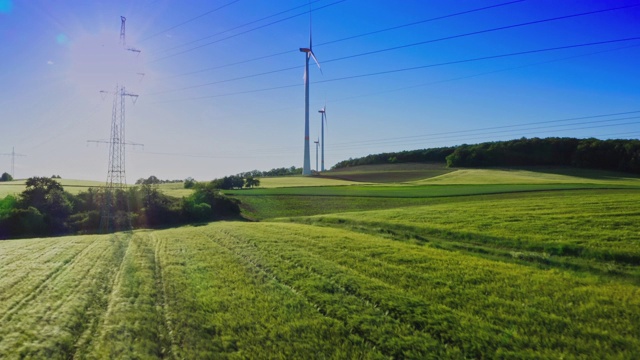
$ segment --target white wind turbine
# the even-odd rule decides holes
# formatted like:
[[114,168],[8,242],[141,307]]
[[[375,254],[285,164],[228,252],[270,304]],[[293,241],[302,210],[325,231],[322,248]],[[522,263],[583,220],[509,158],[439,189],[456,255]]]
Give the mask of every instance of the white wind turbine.
[[321,113],[321,171],[325,171],[324,150],[325,140],[324,133],[325,123],[327,122],[326,113],[326,102],[324,107],[320,110],[317,112]]
[[319,139],[315,141],[314,140],[314,144],[316,145],[316,172],[318,172],[318,151]]
[[304,76],[305,88],[305,126],[304,149],[304,162],[302,175],[306,176],[311,175],[310,160],[309,127],[309,59],[312,58],[315,62],[320,70],[321,71],[320,65],[313,52],[312,47],[312,42],[311,19],[310,20],[310,27],[309,48],[300,48],[300,52],[306,53],[305,70]]

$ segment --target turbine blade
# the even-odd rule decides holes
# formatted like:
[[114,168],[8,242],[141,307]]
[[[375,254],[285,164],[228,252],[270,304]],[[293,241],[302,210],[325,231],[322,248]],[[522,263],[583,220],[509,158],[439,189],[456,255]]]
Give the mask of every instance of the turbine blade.
[[323,73],[321,67],[318,61],[313,52],[314,51],[309,51],[309,56],[313,58],[313,59],[317,65],[321,73],[322,75]]

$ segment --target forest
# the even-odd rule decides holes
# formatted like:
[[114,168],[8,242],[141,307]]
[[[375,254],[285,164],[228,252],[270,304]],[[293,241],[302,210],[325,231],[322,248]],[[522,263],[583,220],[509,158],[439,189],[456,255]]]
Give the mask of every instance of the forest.
[[445,162],[450,167],[507,167],[530,166],[566,166],[582,168],[609,170],[636,173],[640,173],[640,140],[611,140],[564,138],[554,137],[550,138],[524,138],[507,141],[488,142],[472,145],[463,144],[458,146],[376,154],[364,157],[342,161],[335,165],[334,169],[362,165],[414,162]]

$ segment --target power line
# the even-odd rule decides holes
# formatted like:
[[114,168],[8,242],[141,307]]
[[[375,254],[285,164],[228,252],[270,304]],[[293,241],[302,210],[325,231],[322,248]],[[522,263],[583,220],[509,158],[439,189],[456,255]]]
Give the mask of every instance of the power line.
[[188,42],[169,48],[162,50],[163,51],[168,51],[202,41],[218,35],[221,35],[231,31],[263,21],[286,13],[300,8],[309,6],[312,4],[323,0],[314,0],[306,4],[298,6],[276,13],[262,18],[225,30],[209,35],[199,39]]
[[403,137],[387,138],[377,139],[360,142],[336,143],[331,146],[337,146],[349,144],[355,144],[367,142],[376,143],[384,141],[392,141],[412,139],[428,136],[436,136],[458,134],[481,131],[495,130],[534,125],[549,124],[572,121],[592,119],[615,116],[635,114],[640,113],[640,110],[634,110],[634,111],[611,113],[586,116],[543,121],[501,126],[463,130],[450,131],[425,135],[415,135]]
[[398,69],[365,74],[344,77],[318,81],[315,83],[322,83],[346,80],[350,79],[381,75],[416,70],[434,67],[464,63],[501,58],[515,56],[559,50],[582,47],[629,41],[640,40],[640,37],[633,37],[629,38],[626,38],[602,41],[579,44],[532,50],[496,55],[473,58],[469,59],[445,62],[427,65],[404,68]]
[[[417,42],[408,44],[355,54],[323,61],[323,64],[370,55],[422,45],[464,37],[492,32],[526,26],[576,17],[617,10],[636,6],[640,6],[640,4],[635,5],[611,8],[556,17],[526,22],[466,33]],[[149,94],[150,95],[179,91],[235,81],[270,74],[287,71],[299,68],[299,66],[295,66],[276,70],[238,77],[230,79],[222,80],[175,89],[166,90]],[[336,40],[335,42],[342,40]]]
[[[415,145],[422,144],[426,141],[448,141],[450,144],[452,141],[463,141],[483,138],[487,135],[492,135],[490,134],[471,134],[464,137],[433,138],[419,141],[385,144],[389,146],[396,145]],[[571,131],[593,129],[600,128],[604,128],[628,125],[635,125],[640,124],[639,120],[634,122],[630,122],[618,124],[602,125],[579,127],[564,129],[562,131]],[[524,130],[514,130],[501,132],[502,134],[515,133],[510,137],[521,137],[528,133],[524,133],[521,131],[531,131],[526,129]],[[355,146],[342,149],[363,148],[374,145],[375,144],[368,144],[366,145]],[[543,130],[536,133],[537,134],[541,134],[555,132],[559,130]]]
[[[376,34],[424,23],[443,19],[466,14],[477,12],[521,2],[526,1],[527,0],[517,0],[508,2],[464,11],[440,16],[419,21],[400,25],[392,27],[369,32],[348,37],[317,44],[316,47],[335,43]],[[242,64],[291,53],[298,53],[300,49],[293,49],[250,59],[213,67],[211,67],[177,75],[171,76],[169,78],[185,76],[226,67]]]
[[[502,126],[453,131],[400,137],[372,139],[374,140],[353,141],[342,143],[334,143],[330,144],[332,149],[344,149],[365,147],[375,145],[413,144],[435,139],[458,139],[462,136],[483,136],[487,135],[545,129],[591,124],[640,119],[640,116],[635,116],[612,119],[599,120],[568,124],[562,124],[538,127],[530,127],[533,125],[550,124],[562,122],[574,121],[640,113],[640,110],[634,111],[596,115],[555,120],[534,122]],[[628,122],[624,123],[607,125],[604,126],[619,126],[624,125],[635,124],[638,122]],[[253,152],[264,152],[272,149],[254,149]],[[275,148],[272,150],[288,150],[293,149],[291,146],[286,148]],[[575,130],[584,128],[561,129],[564,130]],[[530,128],[521,128],[527,126]]]
[[147,37],[140,40],[140,42],[145,41],[168,31],[184,25],[191,22],[203,17],[212,13],[220,10],[237,2],[241,0],[234,0],[219,7],[192,18],[180,23],[170,27],[157,33],[151,35]]
[[325,63],[376,54],[384,52],[407,48],[421,45],[464,37],[474,35],[521,27],[531,25],[577,17],[623,9],[627,8],[640,6],[640,4],[611,8],[568,15],[544,19],[493,28],[455,35],[429,40],[412,43],[378,50],[366,52],[334,59],[322,61]]
[[[542,130],[538,133],[555,132],[559,130],[550,128],[568,127],[561,131],[571,131],[639,124],[638,121],[610,124],[602,124],[621,121],[640,119],[640,116],[631,116],[612,119],[585,121],[569,124],[557,124],[557,123],[609,117],[624,115],[639,114],[640,110],[631,111],[611,113],[542,121],[531,122],[511,125],[461,130],[422,135],[379,139],[356,142],[330,144],[332,149],[345,150],[353,148],[361,148],[388,142],[382,145],[397,145],[418,144],[428,141],[448,139],[459,140],[472,139],[494,134],[501,134],[516,133],[521,135],[523,131]],[[265,148],[248,150],[248,155],[239,155],[236,151],[233,155],[219,154],[200,154],[153,152],[144,151],[143,154],[175,156],[199,158],[241,158],[254,157],[256,153],[268,156],[282,152],[288,153],[298,147],[279,147],[277,148]],[[532,127],[520,129],[512,129],[518,127],[524,127],[543,124],[556,124],[558,125]]]
[[396,26],[379,30],[369,32],[352,36],[317,44],[316,46],[322,46],[344,41],[351,40],[357,38],[373,35],[385,32],[399,29],[420,24],[449,18],[461,15],[465,15],[471,13],[482,11],[513,4],[526,1],[527,0],[515,0],[517,1],[512,1],[483,7],[464,11],[440,16]]
[[[481,57],[431,64],[370,73],[317,81],[314,83],[326,83],[367,77],[411,71],[435,67],[472,62],[502,58],[538,53],[568,49],[614,43],[640,40],[640,37],[633,37],[629,38],[625,38],[586,43],[531,50]],[[292,84],[273,87],[243,91],[231,93],[204,96],[153,102],[156,103],[161,103],[182,101],[207,99],[221,97],[261,92],[300,86],[300,84]]]
[[318,7],[314,9],[278,20],[244,31],[233,35],[210,42],[179,52],[149,61],[151,63],[159,61],[179,55],[187,53],[201,48],[207,46],[227,40],[241,35],[261,29],[296,17],[308,14],[311,12],[326,8],[347,1],[345,0],[339,0],[332,3]]
[[[363,94],[337,99],[331,100],[331,103],[336,103],[366,97],[379,95],[406,90],[415,88],[444,83],[468,79],[503,72],[520,69],[573,59],[626,49],[640,46],[638,43],[637,45],[625,46],[605,50],[597,51],[576,55],[537,62],[516,66],[499,69],[480,73],[452,78],[413,85],[401,87],[393,89]],[[290,107],[264,111],[259,112],[262,114],[283,111],[298,108],[297,106],[288,106]],[[245,113],[245,116],[251,115],[255,115],[255,112]],[[150,93],[148,95],[159,94],[157,93]]]
[[[541,130],[544,132],[558,131],[557,128],[564,127],[570,127],[578,125],[608,123],[626,120],[635,120],[640,119],[640,115],[633,117],[629,117],[613,119],[601,120],[569,124],[564,124],[517,129],[499,130],[469,134],[476,137],[481,136],[513,133],[515,132],[520,134],[524,131]],[[345,143],[345,145],[331,145],[332,149],[338,149],[370,146],[375,144],[380,145],[406,144],[407,141],[389,140],[382,140],[384,141],[371,142],[367,143],[363,142],[356,144],[355,142],[351,144]],[[440,139],[455,139],[459,138],[460,134],[444,135],[439,136],[434,134],[434,135],[423,137],[423,139],[416,139],[411,141],[410,143],[422,142],[427,140]],[[599,125],[587,127],[560,129],[564,131],[571,130],[578,130],[603,127],[608,127],[628,125],[639,124],[638,120],[631,122],[603,125]],[[462,135],[466,137],[470,135]],[[554,128],[554,130],[549,129]]]
[[286,68],[249,75],[234,78],[223,80],[216,81],[202,84],[184,87],[183,88],[173,89],[149,93],[146,95],[155,95],[165,93],[180,91],[196,88],[202,87],[209,86],[222,83],[235,81],[259,76],[281,72],[290,70],[294,69],[305,68],[301,65],[290,67]]
[[433,81],[425,83],[401,87],[393,89],[358,95],[344,98],[336,100],[332,100],[332,103],[346,101],[364,97],[372,96],[395,92],[421,87],[438,84],[468,79],[492,74],[541,65],[583,57],[599,54],[631,48],[640,46],[640,44],[635,44],[637,45],[626,46],[576,55],[537,62],[516,66],[499,69],[480,73],[441,80]]
[[15,158],[16,156],[21,157],[23,157],[27,155],[17,153],[15,152],[15,148],[13,147],[11,153],[6,153],[0,154],[0,155],[7,156],[11,156],[11,177],[15,179]]

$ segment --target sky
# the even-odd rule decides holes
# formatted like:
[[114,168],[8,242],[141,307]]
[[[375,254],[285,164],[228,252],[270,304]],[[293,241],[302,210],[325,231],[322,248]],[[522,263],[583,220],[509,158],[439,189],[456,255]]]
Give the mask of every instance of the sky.
[[[304,123],[304,55],[298,48],[309,46],[310,19],[314,52],[322,68],[309,66],[311,165],[315,170],[315,140],[320,137],[321,116],[317,111],[326,105],[325,158],[326,169],[343,160],[379,153],[532,137],[566,137],[610,139],[637,139],[640,135],[640,0],[485,0],[401,0],[181,0],[0,0],[0,154],[17,153],[14,178],[59,175],[64,178],[103,181],[107,178],[110,130],[115,89],[125,87],[125,101],[127,182],[154,175],[161,179],[193,178],[202,181],[246,171],[303,165]],[[11,156],[0,156],[0,172],[11,172]],[[121,15],[125,17],[125,45],[120,44]]]

